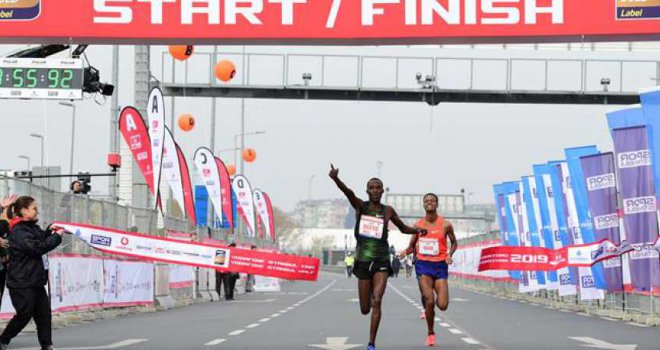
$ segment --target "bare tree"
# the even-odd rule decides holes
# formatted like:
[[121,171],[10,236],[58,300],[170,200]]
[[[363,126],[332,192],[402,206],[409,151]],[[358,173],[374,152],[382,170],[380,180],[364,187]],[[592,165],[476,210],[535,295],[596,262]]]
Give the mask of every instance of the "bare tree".
[[291,215],[286,213],[277,207],[273,207],[273,214],[277,236],[281,249],[289,252],[293,246],[294,247],[301,237],[303,232],[299,223],[293,219]]

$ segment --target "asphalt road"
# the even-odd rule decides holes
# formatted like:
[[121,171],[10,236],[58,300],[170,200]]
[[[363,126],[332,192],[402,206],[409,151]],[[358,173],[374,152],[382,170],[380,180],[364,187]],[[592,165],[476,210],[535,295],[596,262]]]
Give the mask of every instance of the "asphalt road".
[[[64,350],[105,349],[266,349],[270,350],[299,349],[325,349],[334,350],[365,349],[368,338],[369,317],[360,315],[357,300],[357,281],[337,274],[323,274],[317,283],[284,282],[280,293],[253,293],[238,296],[237,301],[204,303],[169,311],[129,316],[117,319],[96,321],[53,331],[56,349]],[[447,312],[438,314],[436,322],[437,349],[569,349],[658,350],[660,345],[660,329],[552,309],[452,288],[450,306]],[[426,330],[424,321],[420,320],[419,294],[415,278],[391,279],[384,300],[384,314],[377,342],[377,349],[427,349],[424,345]],[[27,349],[37,347],[36,334],[28,333],[19,336],[11,344],[11,349]]]

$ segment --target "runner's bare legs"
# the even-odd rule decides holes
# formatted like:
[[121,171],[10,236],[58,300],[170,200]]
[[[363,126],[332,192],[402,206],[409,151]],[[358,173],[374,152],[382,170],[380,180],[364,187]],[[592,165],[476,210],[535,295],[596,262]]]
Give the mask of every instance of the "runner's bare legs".
[[382,310],[382,300],[386,289],[388,277],[388,272],[376,272],[372,278],[373,284],[373,290],[371,302],[371,307],[372,311],[371,315],[370,336],[369,343],[374,344],[377,334],[381,318]]

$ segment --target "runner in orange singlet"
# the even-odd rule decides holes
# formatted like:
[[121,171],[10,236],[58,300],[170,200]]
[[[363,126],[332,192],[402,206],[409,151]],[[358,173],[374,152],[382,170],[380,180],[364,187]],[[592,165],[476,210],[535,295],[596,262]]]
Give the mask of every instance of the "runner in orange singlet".
[[[432,193],[424,195],[423,204],[427,215],[416,223],[416,227],[427,230],[428,234],[423,237],[416,235],[411,239],[410,246],[400,255],[409,254],[415,251],[417,259],[415,263],[415,270],[419,281],[419,285],[424,303],[428,333],[426,342],[426,346],[434,346],[436,338],[434,331],[435,305],[442,311],[446,310],[449,304],[448,277],[448,264],[452,264],[452,257],[457,248],[457,243],[451,223],[438,215],[437,211],[438,205],[438,197]],[[451,241],[451,247],[448,253],[447,238]]]

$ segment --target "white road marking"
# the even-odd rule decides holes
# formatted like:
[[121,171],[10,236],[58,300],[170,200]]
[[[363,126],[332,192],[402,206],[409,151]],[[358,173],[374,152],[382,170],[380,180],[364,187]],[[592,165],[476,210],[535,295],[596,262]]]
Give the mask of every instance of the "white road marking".
[[439,325],[446,328],[451,327],[451,325],[447,323],[441,322],[443,323],[439,323]]
[[[148,339],[127,339],[122,341],[121,341],[107,345],[100,346],[78,347],[68,347],[66,348],[62,347],[58,347],[58,349],[65,350],[97,350],[114,349],[121,348],[137,344],[148,341]],[[37,348],[21,348],[15,350],[37,350]]]
[[606,317],[600,317],[600,318],[608,321],[612,321],[616,322],[617,320],[612,318]]
[[461,339],[463,340],[463,341],[469,344],[475,345],[479,344],[479,342],[472,338],[466,337]]
[[570,312],[570,310],[562,309],[558,310],[561,312],[565,312],[566,313]]
[[203,345],[207,346],[212,346],[220,344],[226,341],[226,339],[216,339],[209,342]]
[[651,326],[649,326],[644,324],[641,324],[633,322],[629,322],[626,324],[634,326],[647,328]]
[[245,327],[247,328],[254,328],[259,326],[261,324],[257,323],[253,323],[255,324],[251,324],[247,326]]
[[613,350],[635,350],[637,347],[637,345],[629,344],[613,344],[602,340],[589,337],[569,337],[569,338],[577,341],[588,345],[582,345],[583,347],[587,347],[600,349]]
[[288,312],[288,310],[284,309],[285,310],[280,310],[279,312],[280,314],[284,314]]
[[469,301],[469,299],[459,298],[453,298],[450,300],[457,302],[465,302]]
[[359,302],[359,298],[354,298],[352,299],[348,299],[349,302]]
[[330,350],[347,350],[358,347],[362,346],[362,344],[346,344],[348,337],[326,337],[326,344],[310,344],[307,346],[313,347]]
[[289,311],[294,309],[294,307],[289,307],[285,310],[289,310]]
[[454,328],[450,328],[449,330],[448,328],[449,332],[451,332],[453,334],[462,334],[463,332],[459,330]]
[[264,318],[258,321],[264,323],[262,322],[267,322],[271,319],[269,318]]
[[253,300],[233,300],[232,303],[266,303],[275,301],[276,299],[272,298],[274,299]]
[[433,319],[438,322],[442,321],[441,320],[440,318],[436,317]]
[[591,315],[588,315],[590,314],[579,312],[581,313],[577,313],[577,315],[589,317],[591,317]]
[[239,335],[243,333],[244,332],[246,331],[242,329],[238,329],[240,330],[236,330],[229,333],[228,335],[233,336]]
[[280,313],[275,313],[270,316],[271,318],[275,318],[280,316]]

